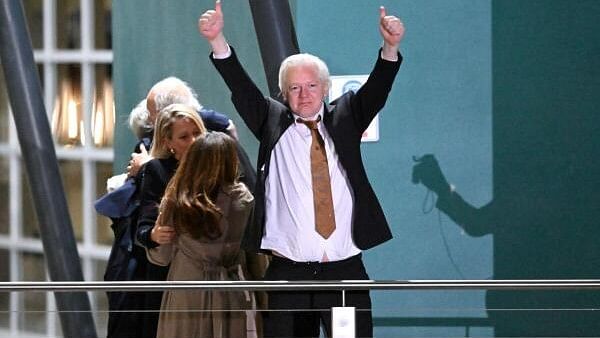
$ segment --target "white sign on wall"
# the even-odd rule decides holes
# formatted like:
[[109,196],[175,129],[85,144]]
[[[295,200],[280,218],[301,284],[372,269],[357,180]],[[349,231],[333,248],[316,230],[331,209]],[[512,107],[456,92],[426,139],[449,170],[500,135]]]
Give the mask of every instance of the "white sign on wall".
[[[350,90],[354,91],[356,92],[366,81],[369,75],[345,75],[343,76],[331,76],[331,87],[329,91],[329,98],[331,102],[343,94]],[[379,140],[379,130],[378,115],[376,115],[374,119],[363,133],[361,141],[364,142],[375,142]]]

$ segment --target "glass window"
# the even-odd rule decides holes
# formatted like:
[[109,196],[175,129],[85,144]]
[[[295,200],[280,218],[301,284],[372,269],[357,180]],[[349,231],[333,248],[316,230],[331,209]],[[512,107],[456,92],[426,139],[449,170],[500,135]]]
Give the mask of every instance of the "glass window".
[[25,170],[25,166],[23,163],[21,166],[22,170],[21,174],[22,180],[21,179],[22,187],[21,185],[22,195],[22,222],[23,236],[28,237],[36,238],[40,238],[40,233],[39,229],[37,216],[36,209],[34,205],[33,196],[30,188],[30,184]]
[[59,160],[59,165],[65,194],[73,228],[75,237],[77,241],[83,241],[83,207],[82,202],[83,196],[82,192],[83,184],[81,175],[82,165],[80,161],[66,160]]
[[96,76],[95,92],[92,110],[91,126],[93,143],[97,147],[112,147],[113,143],[115,118],[114,98],[112,80],[112,67],[108,64],[99,64],[95,66]]
[[[114,236],[111,227],[111,220],[107,217],[96,213],[97,235],[97,244],[112,245],[113,240]],[[100,197],[106,193],[106,180],[112,176],[112,163],[98,162],[96,165],[96,199]]]
[[67,65],[58,65],[58,71],[57,96],[55,100],[54,108],[52,114],[52,132],[57,143],[61,145],[70,146],[79,146],[85,141],[83,122],[83,115],[81,101],[81,65],[69,64]]
[[95,0],[95,49],[112,49],[112,31],[111,27],[112,23],[111,21],[112,19],[111,15],[112,1],[110,0]]
[[[8,160],[4,156],[0,156],[0,196],[10,196],[9,175],[9,164]],[[2,198],[0,201],[0,234],[8,234],[9,228],[9,205],[10,201],[9,198]],[[0,270],[0,274],[2,273]]]
[[[20,294],[23,301],[23,306],[19,322],[20,329],[35,332],[45,332],[46,320],[46,292],[24,292]],[[45,281],[46,279],[44,255],[36,253],[21,253],[21,265],[23,273],[22,281]]]
[[81,39],[80,0],[61,0],[56,2],[57,7],[56,14],[56,28],[57,48],[62,49],[81,49]]
[[23,4],[26,16],[27,23],[31,39],[33,48],[36,49],[43,49],[43,0],[23,0]]
[[4,143],[8,143],[9,113],[9,103],[7,91],[6,84],[2,67],[0,67],[0,142]]

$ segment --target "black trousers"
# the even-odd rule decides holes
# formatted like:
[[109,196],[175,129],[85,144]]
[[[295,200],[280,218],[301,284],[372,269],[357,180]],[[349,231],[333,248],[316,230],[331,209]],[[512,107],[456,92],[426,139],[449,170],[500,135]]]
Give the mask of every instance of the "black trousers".
[[[319,337],[321,323],[323,324],[327,338],[331,336],[331,307],[342,306],[342,291],[270,291],[268,295],[268,311],[264,315],[264,338],[313,337]],[[330,280],[364,280],[369,279],[360,254],[341,261],[323,263],[315,262],[296,262],[274,255],[265,275],[265,280],[309,281]],[[356,307],[356,337],[372,337],[373,331],[371,308],[371,300],[368,291],[346,291],[345,298],[346,306]]]

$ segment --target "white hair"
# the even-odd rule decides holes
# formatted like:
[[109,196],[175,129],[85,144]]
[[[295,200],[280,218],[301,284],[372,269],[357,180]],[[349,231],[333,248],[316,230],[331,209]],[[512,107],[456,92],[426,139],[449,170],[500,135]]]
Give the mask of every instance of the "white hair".
[[154,100],[156,108],[158,112],[172,104],[183,104],[191,107],[198,111],[202,110],[202,106],[198,101],[196,93],[187,83],[176,77],[172,76],[164,79],[158,82],[152,87],[151,91],[154,92]]
[[146,131],[147,132],[153,129],[153,125],[149,118],[149,113],[147,109],[146,103],[146,99],[143,99],[131,110],[128,121],[129,127],[139,140],[145,135]]
[[317,70],[319,79],[328,91],[331,84],[330,76],[328,68],[324,61],[314,55],[306,53],[302,53],[300,54],[295,54],[288,57],[282,61],[279,71],[279,88],[283,97],[286,98],[288,89],[288,73],[291,68],[302,66],[314,66]]

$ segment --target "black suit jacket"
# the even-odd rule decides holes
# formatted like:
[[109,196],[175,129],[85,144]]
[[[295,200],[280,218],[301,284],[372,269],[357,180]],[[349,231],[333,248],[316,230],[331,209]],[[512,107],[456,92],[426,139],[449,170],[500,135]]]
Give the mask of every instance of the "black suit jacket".
[[[367,177],[360,153],[360,145],[363,132],[385,103],[402,60],[399,54],[399,62],[389,62],[378,57],[376,64],[367,81],[356,94],[349,92],[325,107],[323,121],[333,141],[341,163],[346,171],[354,196],[354,211],[352,228],[353,240],[358,248],[365,250],[391,239],[392,235],[382,209]],[[243,244],[245,249],[258,252],[264,231],[265,217],[265,180],[268,175],[271,152],[281,136],[292,123],[294,118],[289,107],[273,99],[264,96],[246,73],[232,48],[232,57],[221,59],[210,58],[232,93],[232,100],[237,110],[249,128],[260,142],[257,166],[257,180],[254,193],[256,198],[254,220],[247,228]]]

